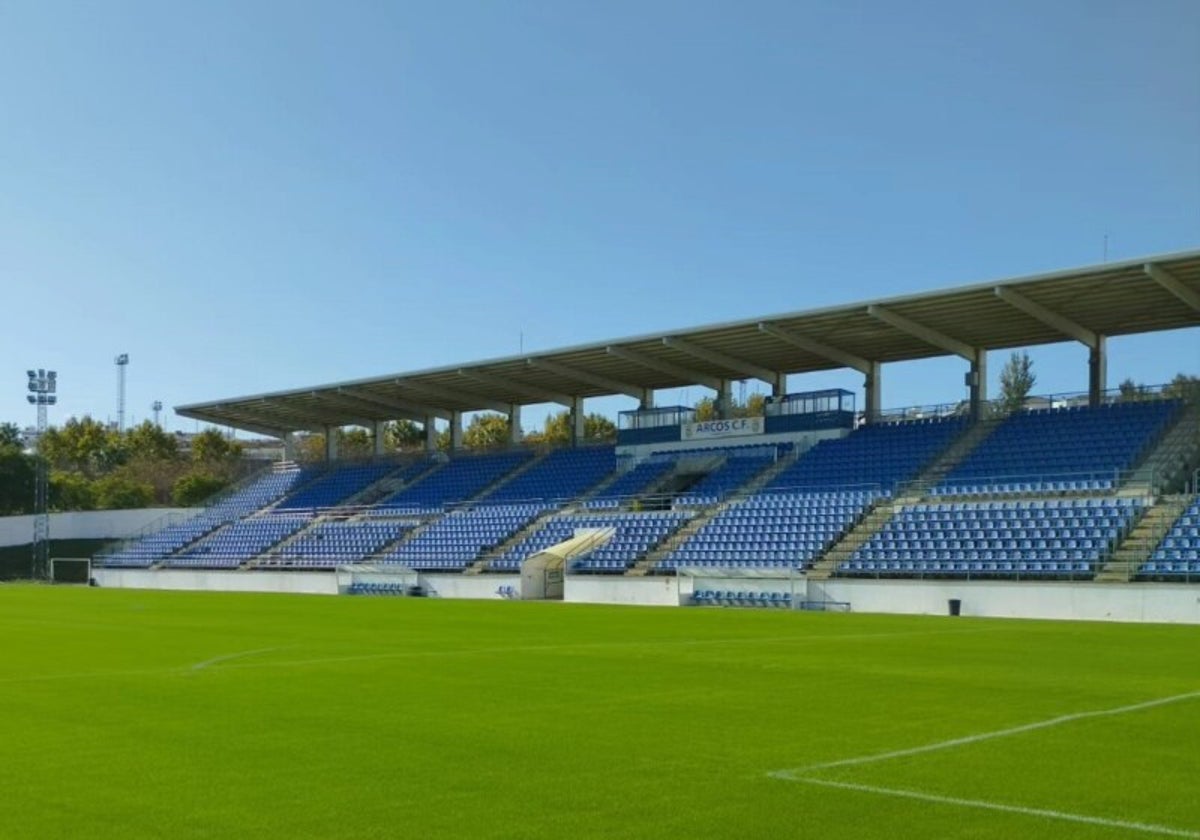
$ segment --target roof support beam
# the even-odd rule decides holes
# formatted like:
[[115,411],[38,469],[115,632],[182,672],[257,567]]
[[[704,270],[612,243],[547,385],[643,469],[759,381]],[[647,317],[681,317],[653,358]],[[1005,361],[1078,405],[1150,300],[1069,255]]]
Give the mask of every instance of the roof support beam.
[[[417,390],[437,399],[445,400],[451,403],[468,406],[470,410],[485,410],[508,414],[509,404],[481,396],[477,394],[397,378],[396,383],[403,387]],[[452,414],[460,409],[450,409]]]
[[[552,391],[492,374],[477,372],[466,369],[461,369],[457,372],[462,377],[476,381],[484,385],[502,389],[518,394],[523,394],[526,398],[539,402],[548,402],[560,404],[569,408],[573,403],[573,396]],[[511,404],[506,412],[511,411]]]
[[673,364],[655,359],[640,352],[610,345],[605,350],[609,354],[677,378],[686,382],[700,385],[719,392],[722,386],[719,378]]
[[[334,413],[325,415],[332,418],[325,421],[327,425],[339,426],[350,425],[357,425],[371,428],[373,423],[378,419],[379,408],[375,407],[364,408],[362,404],[342,395],[324,392],[313,392],[312,396],[315,402],[332,408]],[[351,417],[346,412],[355,412]]]
[[432,416],[446,420],[450,419],[450,411],[432,406],[401,400],[388,399],[374,395],[350,390],[346,388],[339,388],[338,393],[346,397],[368,405],[387,410],[397,412],[398,418],[423,421],[425,417]]
[[993,290],[996,297],[1044,324],[1090,348],[1096,348],[1099,339],[1095,332],[1076,322],[1035,302],[1016,291],[1002,286],[998,286]]
[[976,357],[975,349],[966,343],[942,333],[883,307],[872,304],[867,307],[868,315],[911,335],[932,346],[937,347],[959,356],[974,363]]
[[[283,438],[291,432],[277,427],[261,425],[255,422],[245,421],[235,418],[226,418],[215,422],[219,422],[220,424],[270,437]],[[214,422],[211,420],[205,420],[205,422]]]
[[868,375],[872,373],[872,362],[864,358],[776,325],[765,322],[759,322],[758,330],[800,349]]
[[1187,287],[1173,275],[1154,263],[1146,263],[1143,267],[1144,273],[1166,290],[1195,310],[1200,312],[1200,294]]
[[661,342],[666,346],[684,353],[698,359],[765,382],[773,386],[779,380],[779,372],[765,368],[748,361],[702,347],[683,339],[672,337],[664,337]]
[[526,361],[527,365],[545,370],[561,377],[602,389],[614,394],[623,394],[639,400],[643,397],[645,389],[639,386],[605,377],[547,360],[530,357]]

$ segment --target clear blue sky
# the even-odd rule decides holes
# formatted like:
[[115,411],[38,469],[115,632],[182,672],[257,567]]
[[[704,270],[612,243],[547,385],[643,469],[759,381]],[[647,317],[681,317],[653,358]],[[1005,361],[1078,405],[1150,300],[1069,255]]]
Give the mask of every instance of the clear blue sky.
[[[74,2],[0,1],[0,276],[9,315],[1,332],[0,421],[32,422],[23,394],[27,366],[57,368],[65,395],[52,421],[74,414],[115,417],[115,354],[129,352],[128,412],[144,419],[154,398],[171,405],[475,360],[532,350],[1098,263],[1107,233],[1111,260],[1200,246],[1200,4],[1193,0],[1068,0],[994,3],[616,2]],[[1111,341],[1110,378],[1158,382],[1200,366],[1200,331]],[[885,406],[945,402],[962,396],[960,361],[885,367]],[[1085,388],[1085,351],[1065,345],[1032,350],[1040,393]],[[857,374],[794,377],[792,389],[862,385]],[[169,428],[193,428],[168,413]]]

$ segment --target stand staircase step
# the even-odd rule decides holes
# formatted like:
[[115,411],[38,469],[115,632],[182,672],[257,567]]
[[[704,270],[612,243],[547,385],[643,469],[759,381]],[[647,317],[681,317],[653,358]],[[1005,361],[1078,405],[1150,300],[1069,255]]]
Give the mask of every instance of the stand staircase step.
[[844,533],[842,537],[822,554],[807,573],[809,578],[815,580],[826,580],[833,576],[839,565],[849,559],[856,550],[866,543],[885,526],[894,514],[901,501],[884,498],[878,501],[856,524]]
[[1192,403],[1185,406],[1174,423],[1149,450],[1138,466],[1132,472],[1124,487],[1137,491],[1153,493],[1176,492],[1182,490],[1194,469],[1200,465],[1200,403]]
[[658,563],[688,540],[720,513],[727,509],[735,502],[747,498],[755,493],[772,480],[799,458],[800,454],[793,450],[766,467],[736,491],[736,495],[715,504],[702,507],[695,516],[648,553],[629,570],[630,575],[645,575]]
[[526,525],[519,529],[495,547],[483,553],[472,562],[463,572],[468,575],[479,574],[487,570],[493,560],[501,556],[513,547],[544,526],[552,518],[560,513],[560,509],[551,509],[536,517]]
[[901,489],[899,496],[916,500],[928,493],[930,489],[939,483],[986,439],[992,434],[1002,421],[1001,419],[984,419],[974,423],[963,432],[910,482]]
[[427,468],[406,482],[397,478],[396,474],[409,466],[402,464],[381,479],[339,503],[339,507],[367,507],[385,498],[402,489],[412,486],[418,482],[423,480],[433,472],[443,467],[445,463],[435,462],[429,464]]
[[1195,495],[1183,494],[1161,497],[1147,509],[1118,545],[1095,577],[1096,582],[1126,582],[1130,581],[1194,499]]

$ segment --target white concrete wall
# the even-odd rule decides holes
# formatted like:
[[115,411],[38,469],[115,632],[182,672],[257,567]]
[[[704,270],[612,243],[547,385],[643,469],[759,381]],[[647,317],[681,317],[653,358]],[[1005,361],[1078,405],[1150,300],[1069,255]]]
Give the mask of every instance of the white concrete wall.
[[[147,509],[58,513],[50,515],[50,533],[52,539],[120,539],[131,535],[173,513],[184,516],[196,514],[200,509],[176,508],[153,508]],[[32,542],[34,516],[15,516],[11,517],[0,517],[0,546],[23,545]]]
[[498,599],[502,597],[496,591],[502,586],[520,587],[520,575],[516,573],[509,575],[493,575],[429,574],[421,573],[419,579],[420,584],[432,596],[446,598],[475,599]]
[[329,572],[315,572],[293,571],[285,572],[194,570],[142,570],[93,568],[93,576],[101,587],[171,590],[257,592],[338,595],[337,575]]
[[681,604],[679,578],[673,577],[638,577],[567,575],[564,586],[564,601],[578,603],[601,603],[664,606],[677,606]]
[[950,598],[961,599],[962,615],[971,616],[1178,623],[1200,623],[1200,585],[1143,583],[1127,584],[927,580],[912,581],[830,580],[808,582],[808,600],[829,600],[849,602],[853,612],[946,615]]

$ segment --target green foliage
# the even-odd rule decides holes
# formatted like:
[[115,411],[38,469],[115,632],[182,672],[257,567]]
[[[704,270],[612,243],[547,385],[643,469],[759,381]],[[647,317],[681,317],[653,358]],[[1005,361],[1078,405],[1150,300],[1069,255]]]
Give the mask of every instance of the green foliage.
[[1143,400],[1151,397],[1149,389],[1144,385],[1136,383],[1130,378],[1127,378],[1119,384],[1117,401],[1122,402],[1127,402]]
[[1164,395],[1173,398],[1179,398],[1194,401],[1200,400],[1200,376],[1191,376],[1179,372],[1164,389]]
[[107,472],[125,462],[128,452],[122,435],[87,415],[81,418],[70,417],[61,427],[50,427],[38,442],[38,451],[54,468],[79,472],[91,477]]
[[202,471],[193,471],[182,476],[175,482],[172,492],[172,500],[174,504],[183,507],[192,507],[201,505],[208,499],[226,487],[229,483],[225,479],[210,473]]
[[35,466],[33,458],[23,453],[19,447],[10,445],[0,445],[0,515],[12,515],[30,513],[33,509],[35,481]]
[[471,421],[463,433],[463,445],[468,448],[475,449],[488,449],[506,447],[509,443],[509,418],[505,415],[487,412],[474,415]]
[[1033,363],[1027,352],[1013,352],[1000,374],[1000,393],[999,402],[1001,410],[1006,413],[1013,413],[1021,410],[1036,381],[1036,376],[1033,372]]
[[24,446],[23,436],[19,427],[13,423],[0,423],[0,451],[12,448],[13,449],[21,450]]
[[95,482],[82,474],[55,470],[49,476],[48,502],[51,509],[57,511],[94,510],[97,506]]
[[96,506],[100,509],[133,509],[151,506],[155,500],[155,491],[151,484],[134,480],[120,474],[113,474],[96,479],[94,483]]
[[[572,439],[571,416],[569,411],[562,411],[547,416],[541,431],[531,433],[525,436],[526,442],[556,446],[570,445]],[[616,438],[616,426],[610,419],[597,413],[588,413],[584,419],[584,440],[588,442],[614,442]]]
[[[1200,725],[1200,704],[1192,697],[1129,712],[1030,728],[1028,724],[1187,694],[1195,690],[1196,627],[753,610],[665,609],[403,598],[304,598],[230,593],[0,586],[0,631],[6,639],[0,767],[5,779],[4,837],[127,840],[131,838],[481,838],[819,838],[825,840],[928,838],[1112,840],[1155,834],[1055,818],[1064,813],[1168,827],[1179,837],[1200,831],[1193,734]],[[771,772],[899,751],[912,753],[811,773],[819,780],[942,796],[939,803],[786,780]],[[1026,731],[924,752],[913,749],[1015,727]],[[46,808],[48,779],[64,804]]]
[[363,428],[353,428],[349,429],[338,429],[338,459],[360,459],[372,457],[373,452],[373,442],[371,434]]
[[164,432],[160,427],[149,421],[144,422],[124,432],[124,447],[129,457],[149,460],[172,461],[179,457],[178,445],[175,437]]
[[[765,395],[758,393],[749,395],[745,404],[739,402],[735,399],[731,400],[730,415],[734,418],[740,418],[762,416],[765,410]],[[715,399],[711,397],[703,397],[695,404],[696,422],[702,422],[719,419]]]
[[209,428],[194,436],[191,444],[192,460],[196,463],[211,465],[236,461],[242,454],[242,447],[240,443],[228,437],[216,428]]
[[388,449],[401,451],[419,449],[424,446],[425,438],[425,432],[423,428],[411,420],[399,420],[387,424],[385,428],[385,444]]

